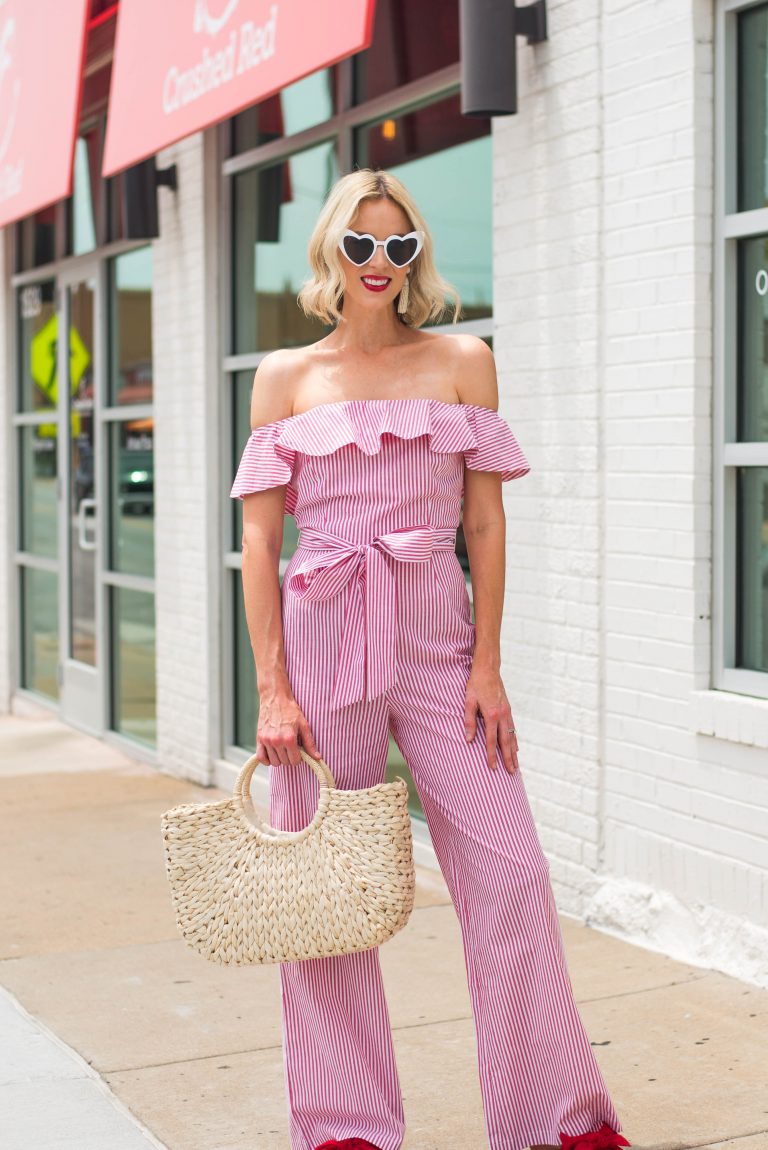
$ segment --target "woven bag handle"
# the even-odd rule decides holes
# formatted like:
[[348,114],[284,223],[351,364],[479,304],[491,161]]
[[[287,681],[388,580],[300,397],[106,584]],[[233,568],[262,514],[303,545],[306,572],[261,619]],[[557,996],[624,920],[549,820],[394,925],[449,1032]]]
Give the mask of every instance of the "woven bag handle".
[[299,746],[299,753],[317,775],[320,783],[320,792],[318,806],[312,821],[299,831],[291,832],[273,828],[264,823],[258,828],[246,817],[243,807],[245,800],[250,801],[250,781],[258,765],[266,765],[253,754],[242,767],[236,779],[233,791],[233,797],[242,817],[247,823],[251,833],[264,842],[296,842],[307,836],[323,820],[330,801],[330,792],[335,789],[335,780],[327,763],[320,758],[315,759]]

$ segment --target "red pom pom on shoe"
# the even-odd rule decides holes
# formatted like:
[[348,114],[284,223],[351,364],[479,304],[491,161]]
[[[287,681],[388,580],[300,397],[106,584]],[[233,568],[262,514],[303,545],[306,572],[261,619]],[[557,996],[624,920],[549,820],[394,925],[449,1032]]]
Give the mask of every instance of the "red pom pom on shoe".
[[562,1150],[617,1150],[622,1147],[628,1147],[632,1144],[605,1123],[600,1130],[581,1135],[571,1136],[560,1132]]
[[325,1142],[316,1148],[316,1150],[379,1150],[381,1149],[363,1138],[352,1137],[341,1140],[330,1140]]

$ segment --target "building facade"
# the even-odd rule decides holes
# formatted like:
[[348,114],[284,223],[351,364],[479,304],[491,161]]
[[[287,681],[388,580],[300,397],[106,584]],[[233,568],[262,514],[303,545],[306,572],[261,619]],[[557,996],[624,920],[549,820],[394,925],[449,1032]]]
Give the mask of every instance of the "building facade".
[[[72,197],[2,229],[0,355],[7,467],[0,469],[0,709],[45,708],[171,773],[228,787],[254,745],[259,703],[239,581],[241,506],[228,493],[246,437],[253,372],[269,349],[310,343],[327,333],[296,306],[312,224],[334,179],[366,164],[395,172],[415,195],[433,231],[439,268],[461,291],[465,316],[439,330],[474,332],[493,346],[501,405],[532,465],[523,482],[503,485],[508,528],[502,671],[519,733],[520,759],[562,911],[646,945],[768,985],[768,331],[768,3],[725,0],[548,0],[548,40],[533,47],[518,39],[519,113],[486,119],[461,115],[459,4],[377,0],[372,45],[157,153],[157,167],[176,170],[176,187],[158,188],[158,236],[130,239],[119,178],[98,175],[108,107],[109,35],[120,6],[95,3],[89,40]],[[435,865],[416,793],[411,787],[417,859]],[[296,543],[295,522],[286,517],[283,567]],[[409,772],[393,742],[389,777]],[[266,801],[266,771],[253,794]]]

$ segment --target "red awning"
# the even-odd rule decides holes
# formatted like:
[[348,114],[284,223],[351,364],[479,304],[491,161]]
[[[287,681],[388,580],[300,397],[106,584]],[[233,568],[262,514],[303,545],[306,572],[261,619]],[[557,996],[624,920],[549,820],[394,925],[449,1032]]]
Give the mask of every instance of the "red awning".
[[288,84],[370,46],[375,0],[190,0],[164,4],[154,0],[121,0],[118,15],[103,168],[106,177],[149,157],[167,145],[218,122],[275,93]]
[[79,116],[83,55],[85,49],[88,0],[34,0],[6,0],[0,7],[0,228],[72,194],[74,152]]

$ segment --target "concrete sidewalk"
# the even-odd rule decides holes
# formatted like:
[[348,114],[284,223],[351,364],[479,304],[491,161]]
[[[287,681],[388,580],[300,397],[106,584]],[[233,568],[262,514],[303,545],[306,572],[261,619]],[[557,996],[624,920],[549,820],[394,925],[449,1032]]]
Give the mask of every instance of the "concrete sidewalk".
[[114,1094],[96,1071],[38,1020],[32,1018],[8,992],[0,987],[0,1145],[5,1150],[28,1150],[55,1146],[64,1150],[88,1150],[107,1147],[111,1150],[164,1150],[161,1143],[145,1130]]
[[[161,812],[182,801],[215,801],[225,793],[171,778],[49,718],[0,718],[0,796],[3,811],[2,926],[0,933],[0,982],[17,1002],[0,994],[0,1145],[6,1150],[145,1150],[162,1144],[170,1150],[288,1150],[277,967],[223,968],[208,963],[183,943],[175,927],[165,873],[160,824]],[[563,919],[565,939],[576,996],[630,1142],[639,1150],[768,1150],[768,993],[714,972],[688,967]],[[486,1144],[480,1100],[474,1033],[458,921],[441,876],[419,869],[417,899],[409,924],[380,950],[408,1124],[404,1150],[484,1150]]]

